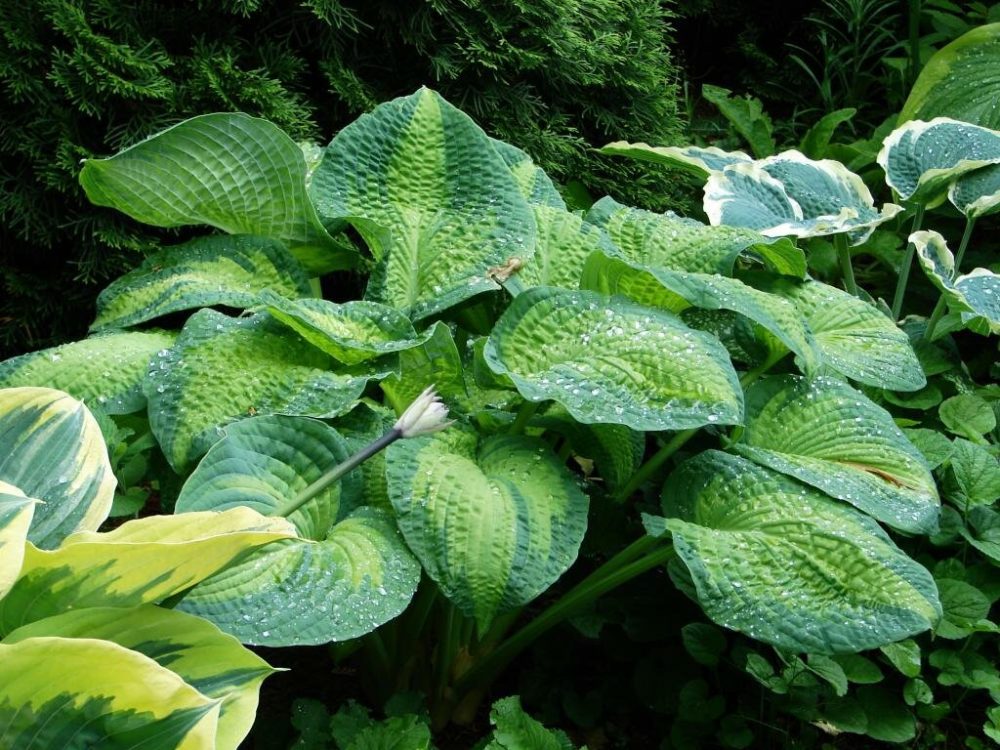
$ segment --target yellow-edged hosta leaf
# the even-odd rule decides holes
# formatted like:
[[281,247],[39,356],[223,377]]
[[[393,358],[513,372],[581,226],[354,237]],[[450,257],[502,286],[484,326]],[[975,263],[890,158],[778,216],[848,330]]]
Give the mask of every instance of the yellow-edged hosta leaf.
[[526,152],[506,142],[491,138],[490,142],[510,170],[522,194],[528,202],[534,206],[545,206],[566,210],[566,205],[556,186],[543,169],[537,166]]
[[27,497],[16,487],[5,482],[0,482],[0,600],[5,595],[19,575],[23,560],[26,540],[36,501]]
[[600,227],[584,221],[580,215],[562,209],[545,206],[533,206],[538,236],[535,254],[517,274],[517,281],[526,286],[553,286],[574,289],[578,288],[586,259],[592,252],[603,250],[613,253],[617,252],[607,235]]

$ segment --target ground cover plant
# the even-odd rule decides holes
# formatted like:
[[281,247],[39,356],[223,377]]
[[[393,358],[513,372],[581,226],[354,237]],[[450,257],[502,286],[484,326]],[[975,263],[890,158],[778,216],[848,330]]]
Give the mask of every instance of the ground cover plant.
[[[272,668],[244,648],[330,645],[337,659],[359,665],[366,705],[385,709],[385,720],[356,705],[298,704],[299,747],[431,747],[450,726],[480,722],[480,748],[627,746],[633,738],[588,736],[586,700],[566,711],[580,732],[548,730],[495,688],[515,659],[557,625],[597,640],[612,620],[601,604],[634,585],[644,586],[662,612],[696,605],[704,615],[668,632],[688,653],[675,685],[648,673],[668,651],[638,666],[635,693],[667,720],[650,745],[746,747],[782,730],[788,743],[859,733],[891,743],[934,738],[950,716],[962,716],[974,741],[996,736],[1000,681],[990,607],[1000,593],[996,580],[996,389],[960,360],[955,337],[997,334],[997,275],[987,267],[961,273],[973,226],[997,206],[1000,132],[949,118],[907,121],[882,141],[877,160],[896,202],[876,202],[867,184],[842,164],[792,151],[754,156],[715,148],[611,144],[605,154],[676,165],[704,179],[707,223],[601,199],[583,211],[569,210],[552,180],[520,148],[491,138],[436,92],[424,88],[363,114],[323,148],[302,148],[269,121],[236,113],[195,116],[110,157],[86,161],[79,178],[90,200],[157,227],[208,226],[216,231],[158,250],[102,293],[89,338],[0,363],[0,479],[6,483],[0,554],[0,667],[21,678],[0,680],[0,729],[22,747],[49,746],[30,729],[43,714],[55,738],[115,737],[123,748],[160,736],[162,747],[235,747],[251,728],[257,688]],[[874,301],[853,271],[858,257],[902,228],[909,243],[895,293]],[[727,704],[697,670],[724,664],[762,685],[768,711]],[[82,665],[44,693],[28,681],[49,644]],[[955,256],[944,236],[919,225],[945,200],[969,219]],[[913,257],[937,290],[930,309],[903,319]],[[156,676],[141,695],[103,663],[100,648]],[[829,284],[814,277],[825,246],[834,256]],[[130,616],[149,625],[149,640],[129,640]],[[959,715],[967,690],[990,696]],[[108,515],[139,517],[98,532]],[[435,385],[451,424],[425,388]],[[782,715],[794,716],[802,730],[781,728]]]

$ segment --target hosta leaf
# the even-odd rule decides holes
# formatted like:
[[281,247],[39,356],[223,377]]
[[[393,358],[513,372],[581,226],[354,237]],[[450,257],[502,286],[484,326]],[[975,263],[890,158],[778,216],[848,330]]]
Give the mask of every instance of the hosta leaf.
[[[551,399],[563,405],[579,421],[623,424],[637,430],[678,430],[711,423],[734,424],[742,421],[742,391],[726,352],[714,337],[691,329],[670,313],[636,304],[622,298],[608,298],[593,292],[537,287],[519,295],[497,323],[486,344],[484,356],[492,371],[510,376],[522,396],[533,401]],[[691,379],[691,372],[698,372],[697,380]]]
[[863,384],[900,391],[914,391],[926,386],[926,378],[906,334],[875,307],[837,288],[815,281],[799,284],[780,282],[765,288],[788,298],[803,314],[827,365],[841,374]]
[[358,262],[357,253],[335,242],[323,227],[308,196],[305,183],[307,166],[301,149],[276,126],[266,120],[239,113],[216,113],[190,118],[106,159],[87,159],[79,177],[90,202],[117,209],[146,224],[163,227],[208,225],[229,233],[258,235],[284,241],[307,268],[316,273],[352,267]]
[[[385,103],[341,130],[327,148],[323,159],[313,176],[310,192],[324,221],[353,220],[368,237],[380,262],[369,283],[367,297],[404,311],[416,320],[452,307],[476,294],[498,288],[486,272],[513,257],[528,260],[534,251],[535,229],[531,210],[507,166],[483,131],[466,115],[431,90],[423,88],[413,95]],[[377,242],[371,225],[384,231]]]
[[397,310],[379,303],[355,300],[340,304],[321,299],[287,299],[266,291],[259,298],[273,317],[296,332],[304,339],[325,353],[346,364],[356,364],[378,356],[418,346],[427,340],[429,332],[419,336],[407,317]]
[[248,733],[255,719],[259,689],[263,679],[275,671],[267,663],[210,623],[179,611],[145,605],[134,608],[91,608],[63,613],[22,627],[9,634],[2,643],[13,644],[31,638],[57,636],[66,639],[98,639],[112,642],[148,657],[176,674],[207,698],[222,701],[214,747],[220,750],[235,750]]
[[284,541],[256,550],[244,559],[198,584],[177,606],[181,609],[209,620],[245,643],[272,646],[308,645],[359,638],[400,614],[407,607],[419,583],[420,569],[388,514],[375,508],[359,508],[331,528],[321,541],[298,539]]
[[276,413],[320,417],[336,416],[349,410],[360,395],[370,375],[332,372],[332,359],[265,314],[239,320],[205,308],[189,318],[174,347],[163,351],[151,361],[144,387],[149,403],[150,425],[171,465],[179,470],[206,451],[221,435],[221,426],[247,415]]
[[965,174],[950,185],[948,193],[948,200],[969,219],[974,219],[994,213],[1000,208],[1000,164],[995,164],[980,168]]
[[951,183],[966,173],[988,165],[1000,163],[1000,132],[945,117],[939,117],[927,122],[916,120],[904,123],[886,138],[876,160],[886,173],[886,183],[904,200],[936,205],[943,199]]
[[139,750],[153,747],[174,750],[199,750],[214,747],[221,701],[206,697],[173,672],[144,655],[108,641],[52,637],[34,637],[11,644],[0,643],[0,734],[7,750],[36,750],[42,748],[113,748],[117,750]]
[[546,590],[575,561],[587,524],[588,499],[567,469],[544,442],[523,436],[497,435],[478,441],[476,434],[454,427],[438,435],[396,442],[388,449],[387,466],[389,492],[400,529],[429,576],[437,582],[443,592],[466,615],[475,619],[481,634],[498,614],[525,604]]
[[[389,431],[396,421],[396,414],[391,410],[373,402],[364,401],[347,414],[336,419],[334,424],[338,432],[344,439],[352,455]],[[385,467],[385,451],[380,451],[362,463],[358,470],[361,476],[362,491],[360,504],[390,509],[386,486]],[[353,478],[349,475],[340,481],[345,484]]]
[[602,229],[590,223],[586,223],[581,216],[564,210],[543,206],[534,206],[534,212],[538,234],[536,251],[533,257],[517,275],[517,279],[526,286],[554,286],[572,289],[578,288],[585,261],[592,251],[605,250],[616,253],[614,247]]
[[418,346],[401,352],[399,356],[399,371],[388,376],[380,384],[390,404],[400,415],[425,388],[433,384],[442,399],[449,407],[464,411],[468,401],[468,394],[461,357],[450,329],[442,322],[437,322],[429,330],[430,336]]
[[119,332],[98,335],[82,340],[22,355],[0,363],[0,387],[39,386],[59,389],[110,414],[124,414],[142,410],[146,404],[141,385],[149,362],[156,352],[172,345],[177,335],[166,331]]
[[0,600],[5,595],[17,578],[21,569],[28,531],[37,501],[26,497],[17,487],[0,481]]
[[930,281],[944,294],[950,308],[960,313],[963,321],[967,327],[980,333],[1000,333],[1000,276],[985,268],[978,268],[967,274],[956,276],[955,259],[942,235],[934,231],[919,231],[912,234],[909,239],[915,245],[920,264]]
[[295,536],[293,527],[282,518],[267,518],[248,508],[242,507],[220,512],[187,513],[175,516],[152,516],[128,522],[107,533],[78,532],[69,536],[58,550],[44,551],[28,545],[20,576],[6,597],[0,601],[0,632],[7,632],[22,625],[68,610],[96,606],[115,606],[126,607],[155,602],[186,589],[227,565],[252,547]]
[[874,520],[816,490],[736,456],[709,450],[684,463],[669,479],[662,495],[675,549],[691,572],[702,607],[714,621],[786,650],[825,654],[862,651],[930,629],[942,614],[932,576],[897,548]]
[[796,478],[834,497],[852,504],[876,518],[904,531],[929,533],[936,530],[940,504],[933,476],[923,457],[895,424],[890,414],[844,382],[823,377],[812,380],[794,376],[770,377],[753,385],[747,392],[745,429],[741,441],[733,449],[756,462]]
[[803,253],[786,238],[768,238],[754,231],[739,227],[714,227],[669,213],[661,214],[621,205],[609,197],[595,203],[584,219],[604,229],[613,243],[619,248],[626,259],[647,266],[686,271],[730,275],[737,257],[746,251],[756,254],[776,272],[801,278],[805,275],[806,267]]
[[529,203],[535,206],[544,206],[566,210],[566,204],[554,183],[542,169],[535,164],[526,152],[508,143],[491,138],[490,143],[509,168],[522,194]]
[[22,387],[0,390],[0,481],[13,485],[27,496],[43,501],[35,509],[27,539],[42,548],[56,548],[69,533],[79,530],[94,530],[107,518],[117,483],[109,461],[106,445],[98,423],[82,403],[59,391],[51,389]]
[[164,248],[152,254],[136,269],[117,279],[102,292],[98,299],[98,313],[91,330],[132,326],[176,311],[220,305],[236,308],[248,308],[257,304],[257,293],[269,288],[282,295],[293,298],[309,296],[311,292],[306,273],[280,242],[262,237],[244,236],[207,236],[176,246]]
[[609,295],[620,294],[642,304],[679,313],[692,306],[712,310],[724,309],[737,312],[763,327],[801,358],[808,370],[816,369],[820,357],[816,343],[801,314],[790,302],[776,295],[755,289],[735,279],[718,275],[684,272],[644,266],[598,252],[591,255],[585,268],[582,286]]
[[741,151],[730,152],[714,147],[700,147],[696,146],[674,147],[651,146],[644,143],[630,143],[618,140],[599,149],[604,153],[629,157],[641,161],[647,161],[677,167],[700,177],[706,178],[714,171],[720,171],[731,164],[752,162],[752,157]]

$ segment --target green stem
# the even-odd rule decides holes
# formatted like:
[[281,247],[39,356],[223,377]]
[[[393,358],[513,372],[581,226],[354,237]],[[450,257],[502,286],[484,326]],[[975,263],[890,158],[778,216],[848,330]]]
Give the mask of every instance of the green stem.
[[[899,319],[915,251],[915,246],[911,241],[907,246],[899,273],[898,280],[893,299],[891,310],[894,321]],[[922,224],[925,208],[921,203],[915,210],[910,233],[918,231]]]
[[379,632],[374,630],[364,638],[365,653],[370,660],[371,671],[379,693],[380,700],[385,700],[392,692],[390,687],[393,674],[389,653]]
[[696,434],[700,428],[694,428],[676,433],[667,443],[666,443],[635,472],[630,479],[613,497],[614,502],[622,502],[626,500],[666,462],[672,456]]
[[846,234],[839,234],[834,236],[834,243],[836,247],[841,269],[842,276],[846,290],[851,294],[856,297],[858,296],[858,289],[853,270],[850,250]]
[[540,402],[534,402],[526,400],[521,406],[514,421],[510,427],[509,434],[515,435],[522,433],[540,406]]
[[[960,273],[960,266],[969,242],[975,223],[975,218],[969,217],[966,221],[965,227],[961,241],[955,257],[952,280]],[[947,307],[946,296],[942,293],[927,323],[923,336],[924,341],[931,341],[935,329],[938,323],[945,312]]]
[[920,37],[919,30],[920,24],[921,4],[920,0],[908,0],[908,24],[909,52],[907,89],[911,88],[917,77],[920,63],[919,57]]

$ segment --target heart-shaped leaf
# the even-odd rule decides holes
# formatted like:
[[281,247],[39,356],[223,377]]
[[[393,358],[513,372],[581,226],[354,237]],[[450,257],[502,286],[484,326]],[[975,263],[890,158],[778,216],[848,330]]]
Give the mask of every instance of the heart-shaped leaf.
[[643,143],[631,143],[618,140],[599,149],[604,153],[629,157],[633,159],[677,167],[700,177],[707,178],[713,171],[720,171],[731,164],[752,162],[753,158],[741,151],[730,152],[714,147],[700,147],[696,146],[674,147],[653,146]]
[[974,219],[994,213],[1000,208],[1000,164],[993,164],[964,174],[950,185],[948,192],[948,200],[969,219]]
[[176,246],[164,248],[147,257],[141,266],[114,281],[98,296],[98,315],[91,330],[132,326],[176,311],[219,305],[237,308],[248,308],[257,304],[257,293],[265,289],[293,298],[309,296],[311,292],[307,274],[280,242],[262,237],[246,236],[207,236]]
[[940,504],[933,476],[923,457],[895,424],[890,414],[844,382],[823,377],[812,380],[794,376],[770,377],[754,384],[747,392],[745,429],[740,443],[733,446],[738,452],[760,464],[792,476],[897,528],[913,533],[930,533],[936,530]]
[[475,619],[481,634],[496,616],[528,602],[546,590],[575,560],[587,525],[588,499],[563,464],[542,441],[524,436],[498,435],[479,441],[474,433],[455,427],[437,435],[398,442],[389,447],[387,465],[389,493],[400,529],[429,576],[436,581],[445,595],[466,615]]
[[5,482],[0,482],[0,600],[5,595],[17,578],[21,570],[28,531],[37,501],[27,497],[17,488]]
[[[484,349],[484,357],[492,371],[510,376],[522,396],[533,401],[552,399],[566,407],[578,421],[622,424],[637,430],[679,430],[711,423],[736,424],[742,420],[742,392],[726,351],[715,338],[687,327],[671,313],[630,302],[621,297],[609,298],[593,292],[536,287],[518,296],[493,329]],[[690,372],[698,372],[697,382],[690,377]]]
[[709,450],[684,463],[669,479],[663,491],[664,508],[677,553],[690,571],[702,606],[715,622],[786,650],[825,654],[864,651],[929,629],[942,616],[936,588],[930,573],[903,553],[871,518],[809,487],[736,456]]
[[427,317],[498,286],[486,273],[515,256],[525,262],[534,252],[535,230],[532,212],[507,166],[483,131],[467,116],[430,89],[423,88],[414,94],[385,103],[341,130],[331,142],[313,176],[309,190],[325,222],[352,221],[369,242],[379,262],[365,296],[404,311],[414,319]]

